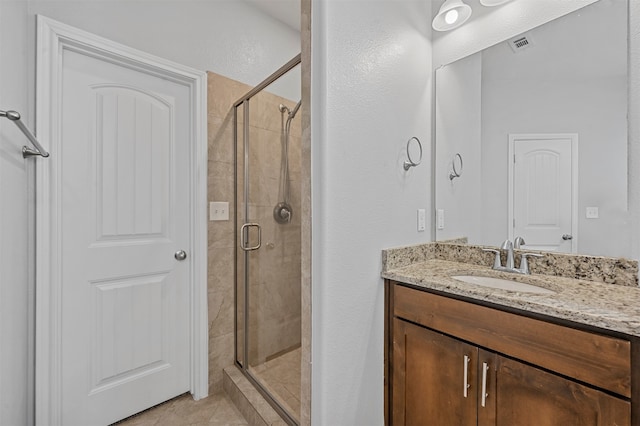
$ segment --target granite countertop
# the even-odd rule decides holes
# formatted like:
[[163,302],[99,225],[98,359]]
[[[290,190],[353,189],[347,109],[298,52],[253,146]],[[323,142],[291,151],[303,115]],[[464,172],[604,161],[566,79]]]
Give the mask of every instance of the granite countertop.
[[[428,259],[404,265],[398,265],[383,269],[382,277],[442,292],[544,315],[640,337],[640,287],[619,285],[547,275],[521,275],[496,271],[487,266],[437,259]],[[509,291],[469,284],[450,278],[455,275],[475,275],[497,277],[535,285],[555,291],[551,294],[541,294]]]

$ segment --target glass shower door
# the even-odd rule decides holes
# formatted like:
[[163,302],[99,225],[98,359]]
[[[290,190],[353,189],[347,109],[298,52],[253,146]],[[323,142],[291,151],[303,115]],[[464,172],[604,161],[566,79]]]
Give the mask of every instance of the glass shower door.
[[300,162],[300,118],[295,116],[299,108],[299,99],[293,100],[274,94],[271,85],[248,96],[236,106],[236,219],[237,241],[236,289],[236,361],[248,377],[283,416],[293,425],[298,421],[300,405],[300,321],[301,315],[300,284],[301,280],[300,265],[300,192],[299,188]]

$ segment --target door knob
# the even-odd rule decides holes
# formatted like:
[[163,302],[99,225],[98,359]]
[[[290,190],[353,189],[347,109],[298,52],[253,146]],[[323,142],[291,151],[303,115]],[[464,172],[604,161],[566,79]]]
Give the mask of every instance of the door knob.
[[564,234],[562,237],[562,239],[566,241],[568,240],[572,240],[572,235],[568,234]]
[[175,259],[179,261],[182,261],[186,259],[187,257],[187,253],[183,250],[178,250],[174,255]]

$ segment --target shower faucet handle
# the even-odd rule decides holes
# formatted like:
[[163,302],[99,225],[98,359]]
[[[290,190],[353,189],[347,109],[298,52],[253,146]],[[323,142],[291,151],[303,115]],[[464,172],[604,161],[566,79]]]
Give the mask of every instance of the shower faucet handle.
[[274,208],[273,212],[273,216],[276,222],[280,224],[286,224],[291,222],[292,214],[292,207],[286,202],[279,202]]

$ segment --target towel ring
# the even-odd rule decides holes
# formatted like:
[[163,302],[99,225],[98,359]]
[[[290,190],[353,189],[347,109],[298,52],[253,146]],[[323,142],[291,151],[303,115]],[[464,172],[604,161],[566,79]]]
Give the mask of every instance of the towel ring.
[[[412,167],[416,167],[421,163],[423,152],[421,143],[418,138],[414,136],[407,141],[406,149],[408,161],[405,161],[403,165],[404,170],[407,171]],[[412,140],[416,141],[419,148],[419,158],[417,162],[413,161],[411,157],[409,148]]]
[[[451,171],[449,175],[449,179],[452,180],[457,177],[459,177],[462,175],[463,167],[463,161],[461,155],[458,153],[456,153],[452,160],[452,167],[453,171]],[[458,168],[456,165],[459,163],[459,164]]]

